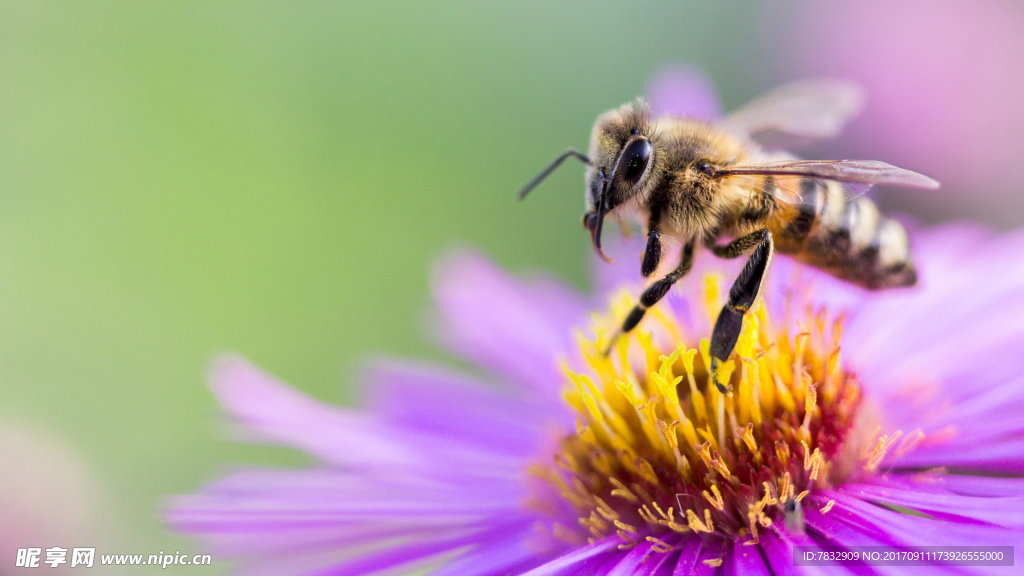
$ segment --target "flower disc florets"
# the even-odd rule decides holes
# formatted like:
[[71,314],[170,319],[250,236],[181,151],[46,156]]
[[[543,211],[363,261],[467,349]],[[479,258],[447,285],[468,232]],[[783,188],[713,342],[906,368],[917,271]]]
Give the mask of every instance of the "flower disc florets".
[[[772,325],[764,308],[748,315],[735,353],[720,377],[731,384],[731,393],[723,394],[708,382],[708,341],[686,333],[667,305],[652,310],[653,319],[616,343],[608,357],[601,354],[608,335],[599,329],[596,340],[580,340],[587,367],[581,372],[565,369],[571,384],[564,397],[578,413],[576,432],[561,438],[553,462],[534,467],[578,513],[578,526],[555,525],[554,533],[564,538],[583,540],[619,535],[625,548],[645,540],[664,552],[673,550],[674,534],[684,533],[756,542],[760,531],[776,522],[788,522],[800,530],[800,502],[809,492],[835,484],[860,468],[872,469],[898,437],[860,434],[864,424],[860,390],[853,375],[840,362],[841,322],[823,310],[801,309],[795,321]],[[720,306],[717,277],[708,276],[705,299],[712,321]],[[613,316],[620,317],[632,303],[626,295],[616,300]]]

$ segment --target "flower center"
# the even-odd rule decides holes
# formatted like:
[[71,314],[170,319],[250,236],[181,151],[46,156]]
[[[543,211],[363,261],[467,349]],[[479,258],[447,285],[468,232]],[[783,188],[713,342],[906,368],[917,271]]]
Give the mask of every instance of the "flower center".
[[[666,305],[650,310],[651,319],[618,341],[607,358],[601,354],[608,333],[599,328],[596,341],[580,340],[587,367],[583,373],[565,369],[571,384],[564,397],[578,414],[576,431],[560,439],[554,461],[533,467],[532,472],[545,480],[548,492],[557,492],[577,516],[576,525],[555,524],[555,535],[576,541],[619,535],[625,548],[647,539],[659,552],[673,550],[673,533],[691,533],[757,541],[759,531],[781,521],[802,526],[799,502],[810,492],[842,480],[858,467],[875,468],[897,437],[853,433],[862,398],[854,376],[843,367],[838,349],[842,322],[830,318],[826,311],[807,308],[797,313],[787,312],[780,326],[772,325],[764,308],[747,316],[735,352],[719,377],[731,383],[731,392],[724,395],[708,382],[708,339],[688,340],[684,327]],[[720,306],[717,276],[707,277],[706,308],[712,324]],[[621,318],[633,303],[625,295],[616,299],[613,317]]]

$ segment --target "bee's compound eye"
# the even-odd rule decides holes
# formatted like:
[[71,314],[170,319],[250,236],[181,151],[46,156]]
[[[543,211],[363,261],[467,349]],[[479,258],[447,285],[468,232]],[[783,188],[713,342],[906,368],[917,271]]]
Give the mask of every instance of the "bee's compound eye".
[[698,160],[694,165],[695,169],[699,172],[707,176],[713,176],[715,172],[714,168],[708,161],[704,160]]
[[637,139],[630,143],[624,151],[620,162],[620,166],[624,179],[628,182],[633,183],[637,182],[644,173],[650,160],[653,150],[653,146],[650,141],[643,139]]

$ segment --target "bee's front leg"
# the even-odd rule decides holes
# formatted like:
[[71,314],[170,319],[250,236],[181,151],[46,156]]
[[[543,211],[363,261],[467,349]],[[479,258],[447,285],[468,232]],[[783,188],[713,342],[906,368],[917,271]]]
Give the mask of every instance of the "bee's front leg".
[[642,262],[641,271],[643,277],[648,278],[656,270],[661,260],[662,245],[661,240],[661,234],[658,228],[658,213],[655,209],[651,214],[648,225],[647,243]]
[[768,229],[762,229],[737,239],[725,246],[711,246],[713,253],[724,258],[735,258],[753,247],[753,253],[730,289],[728,302],[723,306],[713,330],[710,344],[711,366],[711,379],[722,393],[727,392],[728,388],[717,380],[717,370],[731,355],[741,331],[744,314],[753,308],[761,293],[764,278],[772,257],[774,248],[772,235]]
[[695,241],[691,240],[683,248],[680,262],[677,268],[661,279],[653,283],[641,294],[639,303],[635,305],[624,321],[618,332],[613,336],[604,352],[606,357],[610,352],[611,348],[618,336],[629,332],[636,327],[644,316],[647,310],[663,298],[675,283],[689,272],[692,267]]

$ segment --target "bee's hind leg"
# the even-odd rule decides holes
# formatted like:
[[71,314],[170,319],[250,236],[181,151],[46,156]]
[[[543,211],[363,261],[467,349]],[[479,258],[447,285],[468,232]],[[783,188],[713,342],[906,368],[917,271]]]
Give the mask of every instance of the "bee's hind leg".
[[718,381],[717,374],[718,369],[730,356],[741,332],[743,317],[756,303],[762,290],[763,280],[768,269],[774,250],[773,239],[769,230],[762,229],[737,239],[725,246],[713,246],[711,251],[722,258],[734,258],[740,256],[753,246],[753,252],[729,291],[729,300],[723,307],[714,326],[710,344],[711,366],[711,379],[722,393],[727,393],[727,386]]
[[[650,285],[641,295],[639,301],[630,312],[617,332],[613,335],[604,351],[604,355],[607,356],[618,337],[629,332],[635,328],[644,316],[647,310],[653,306],[664,297],[675,283],[689,272],[692,267],[694,248],[694,241],[690,240],[682,249],[681,261],[675,269],[664,277]],[[651,255],[645,253],[645,263],[643,272],[647,271],[647,262]],[[648,248],[650,251],[650,242]]]

